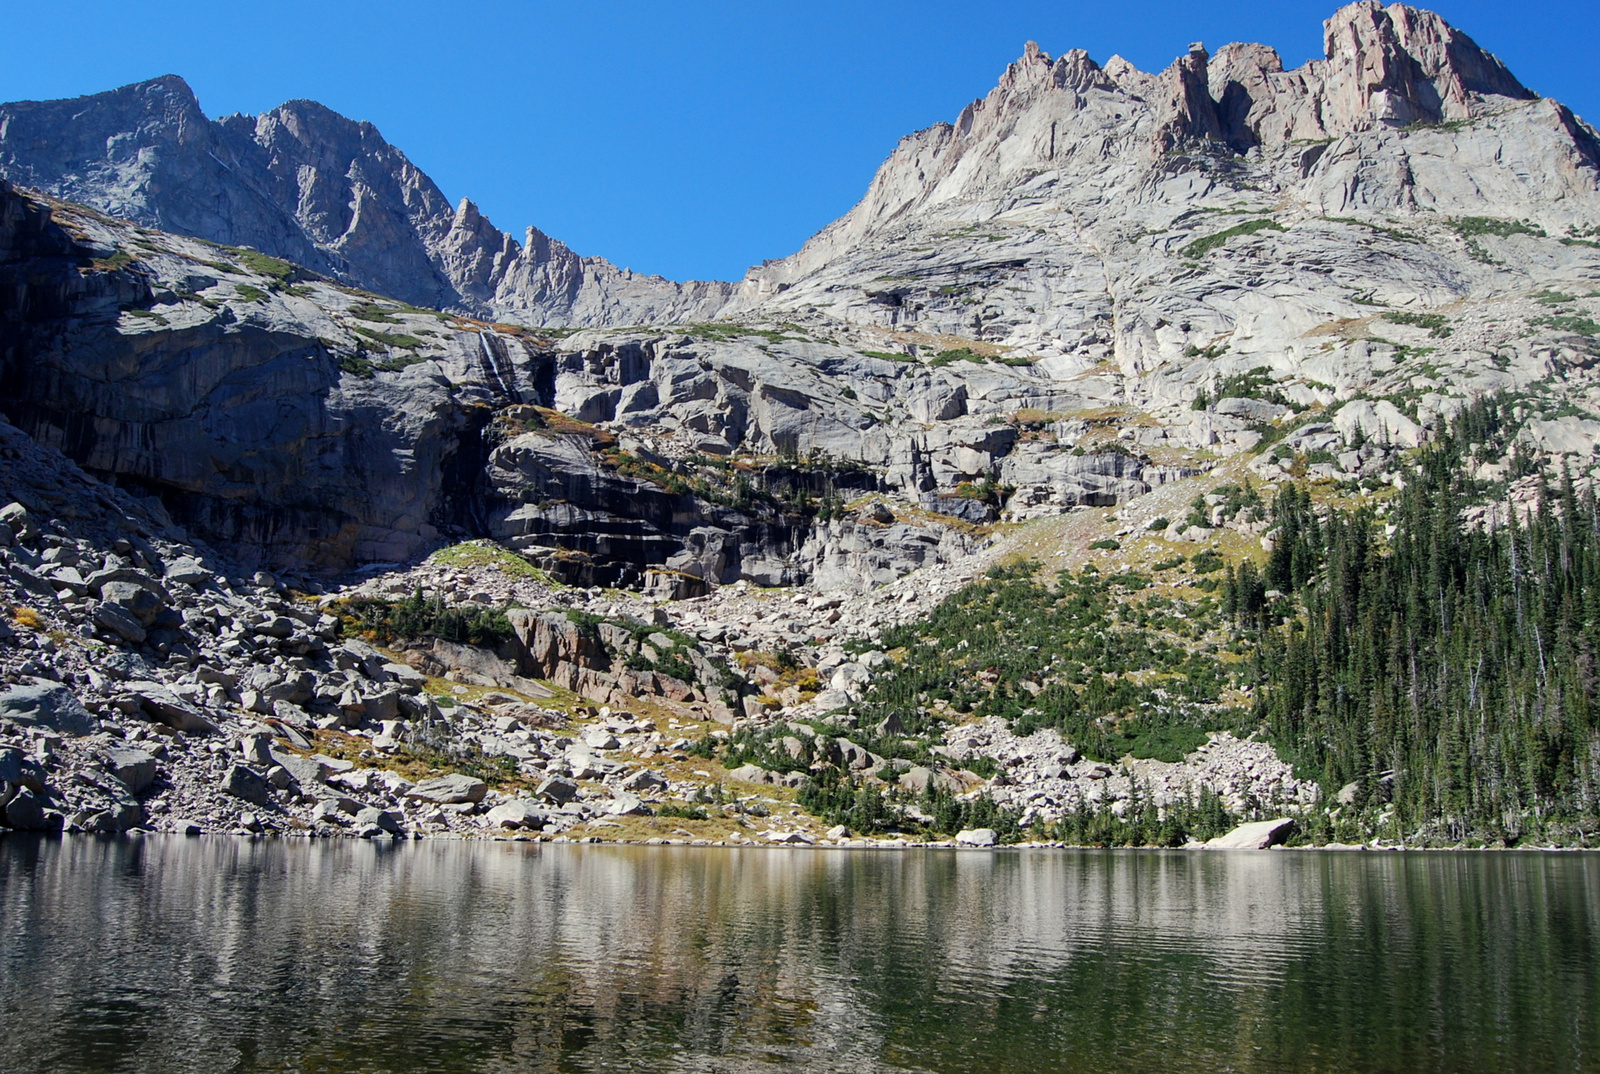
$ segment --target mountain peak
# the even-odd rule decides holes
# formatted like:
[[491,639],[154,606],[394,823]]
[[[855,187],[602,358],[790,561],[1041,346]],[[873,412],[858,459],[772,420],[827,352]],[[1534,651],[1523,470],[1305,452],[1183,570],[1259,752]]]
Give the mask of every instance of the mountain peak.
[[1325,52],[1331,101],[1351,125],[1374,122],[1394,126],[1469,118],[1474,95],[1526,99],[1534,97],[1499,60],[1435,13],[1398,3],[1386,6],[1376,0],[1359,0],[1338,10],[1324,24]]

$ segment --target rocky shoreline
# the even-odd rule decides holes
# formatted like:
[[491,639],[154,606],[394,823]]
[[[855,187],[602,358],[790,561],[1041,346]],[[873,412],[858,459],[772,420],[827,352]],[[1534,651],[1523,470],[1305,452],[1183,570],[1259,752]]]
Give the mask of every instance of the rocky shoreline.
[[[9,615],[0,628],[0,830],[376,838],[502,838],[659,844],[893,847],[995,845],[993,830],[964,831],[949,839],[863,837],[821,824],[793,801],[805,774],[744,765],[728,770],[702,751],[746,727],[875,783],[920,793],[931,786],[1013,810],[1022,825],[1058,820],[1077,808],[1121,810],[1144,797],[1163,808],[1209,790],[1236,814],[1263,802],[1291,817],[1318,803],[1318,787],[1300,780],[1268,745],[1219,732],[1181,762],[1089,760],[1049,728],[1018,737],[1000,718],[957,721],[946,729],[933,768],[889,761],[856,744],[854,725],[836,716],[859,698],[887,657],[845,643],[876,636],[978,577],[1009,546],[999,543],[946,567],[915,572],[879,588],[874,601],[849,603],[827,593],[728,587],[713,598],[670,601],[620,591],[563,586],[490,544],[472,545],[318,594],[293,592],[264,572],[244,579],[170,523],[158,505],[105,484],[0,422],[8,504],[0,509],[0,578]],[[388,598],[471,614],[504,607],[509,632],[496,647],[431,640],[385,649],[359,637],[358,602]],[[811,685],[804,690],[748,655],[786,651]],[[1283,842],[1288,828],[1256,840],[1261,846]]]

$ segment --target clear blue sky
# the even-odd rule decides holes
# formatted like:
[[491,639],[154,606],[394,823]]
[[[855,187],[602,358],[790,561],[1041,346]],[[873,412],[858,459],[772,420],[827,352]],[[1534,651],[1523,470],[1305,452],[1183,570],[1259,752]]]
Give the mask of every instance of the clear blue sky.
[[[1080,46],[1101,63],[1118,52],[1148,71],[1162,68],[1196,39],[1212,48],[1240,39],[1277,46],[1290,67],[1321,54],[1321,21],[1338,6],[1336,0],[1236,0],[1218,5],[1158,0],[808,0],[788,3],[663,0],[305,2],[12,2],[2,5],[10,46],[0,70],[0,100],[72,97],[171,72],[189,80],[208,115],[262,111],[290,98],[313,98],[351,117],[372,121],[454,200],[467,195],[501,228],[517,234],[532,223],[583,253],[674,278],[737,278],[753,262],[785,255],[855,202],[900,135],[956,116],[965,103],[986,93],[1029,38],[1053,55]],[[1431,6],[1503,59],[1526,85],[1600,120],[1600,4],[1592,0],[1439,0]]]

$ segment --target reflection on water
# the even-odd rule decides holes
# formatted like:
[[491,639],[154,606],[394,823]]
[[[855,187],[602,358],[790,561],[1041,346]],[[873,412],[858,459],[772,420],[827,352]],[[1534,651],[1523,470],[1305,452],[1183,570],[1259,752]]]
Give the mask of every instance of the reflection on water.
[[0,1070],[246,1071],[804,1070],[1057,1071],[1600,1070],[1600,857],[1578,855],[843,851],[489,844],[239,841],[224,839],[48,840],[0,839]]

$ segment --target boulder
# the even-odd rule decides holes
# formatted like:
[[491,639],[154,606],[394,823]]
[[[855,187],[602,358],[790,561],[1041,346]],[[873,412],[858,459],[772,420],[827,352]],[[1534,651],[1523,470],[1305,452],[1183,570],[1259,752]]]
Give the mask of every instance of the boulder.
[[735,781],[754,783],[769,783],[770,773],[758,765],[748,763],[728,772],[728,778]]
[[157,761],[154,756],[142,750],[129,747],[113,747],[104,752],[103,761],[106,769],[126,786],[130,792],[137,795],[145,790],[154,782],[157,772]]
[[463,774],[451,774],[424,780],[407,791],[405,796],[417,800],[443,805],[481,802],[487,793],[488,787],[483,781]]
[[[114,583],[125,583],[146,590],[163,606],[171,604],[171,596],[163,585],[142,571],[128,567],[115,567],[91,573],[85,580],[88,590],[109,600],[111,597],[106,595],[106,587]],[[111,591],[120,594],[126,592],[120,589]]]
[[557,777],[551,777],[542,781],[536,789],[535,793],[541,798],[554,803],[561,804],[572,800],[578,794],[578,785],[570,780]]
[[965,790],[965,785],[959,777],[947,771],[930,769],[922,766],[914,766],[899,777],[898,783],[901,787],[915,794],[926,794],[930,788],[951,793],[958,793]]
[[22,503],[12,502],[0,509],[0,524],[4,524],[11,532],[15,539],[30,542],[38,536],[38,531],[33,525],[29,511]]
[[52,682],[33,685],[21,685],[12,687],[0,694],[0,718],[7,718],[17,723],[49,729],[76,736],[91,734],[98,729],[98,722],[78,700],[67,687]]
[[496,806],[489,810],[486,816],[489,824],[509,828],[538,830],[543,828],[548,818],[544,810],[533,800],[519,798]]
[[667,780],[658,774],[647,769],[640,769],[621,781],[618,785],[621,789],[636,793],[650,793],[665,790],[668,785]]
[[796,845],[811,845],[815,842],[809,835],[800,831],[785,832],[773,830],[765,833],[765,837],[770,843]]
[[58,827],[61,819],[59,815],[50,813],[45,807],[45,800],[32,791],[25,789],[14,795],[6,805],[4,811],[4,819],[7,825],[13,828],[26,831],[36,831],[53,830]]
[[215,573],[206,568],[196,559],[189,557],[181,557],[169,563],[164,577],[166,581],[186,584],[192,587],[200,588],[209,584],[215,580]]
[[620,744],[616,736],[607,729],[597,726],[591,726],[582,732],[582,742],[593,750],[616,750]]
[[618,816],[649,813],[648,809],[637,795],[624,791],[614,791],[612,799],[605,806],[605,813],[614,816]]
[[9,748],[0,750],[0,783],[11,785],[14,788],[26,787],[34,791],[43,793],[45,785],[45,773],[43,767],[27,756],[20,749]]
[[231,766],[220,781],[220,787],[225,793],[260,806],[269,807],[274,803],[274,790],[268,781],[260,774],[243,765],[236,764]]
[[359,827],[375,826],[385,832],[397,835],[403,832],[403,818],[397,813],[369,806],[361,809],[355,815],[354,823]]
[[327,779],[330,769],[324,761],[315,757],[304,757],[277,750],[269,750],[269,758],[272,763],[283,768],[302,788],[323,782]]
[[52,582],[34,571],[20,564],[13,563],[7,570],[11,579],[20,589],[41,601],[53,601],[57,599],[56,589]]
[[566,752],[565,759],[575,779],[601,779],[616,771],[622,766],[617,762],[611,761],[593,754],[585,746],[574,746]]
[[147,634],[143,623],[131,612],[116,603],[108,602],[100,602],[94,609],[92,617],[95,624],[131,644],[139,644],[145,641]]
[[976,847],[992,847],[998,844],[998,836],[996,831],[990,828],[965,829],[957,833],[955,840],[958,844]]
[[1211,840],[1205,845],[1211,849],[1230,849],[1263,850],[1284,842],[1293,831],[1296,823],[1292,817],[1241,824],[1224,835]]
[[264,768],[275,763],[271,754],[271,746],[274,739],[270,732],[259,732],[241,736],[238,741],[239,751],[246,761],[255,766]]
[[141,708],[151,719],[181,732],[201,734],[216,732],[218,727],[196,707],[178,696],[161,683],[147,680],[135,680],[125,684],[125,690],[136,698]]
[[146,629],[153,625],[157,616],[165,606],[158,596],[148,588],[127,581],[111,581],[103,584],[100,590],[103,604],[119,606],[135,617]]

